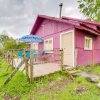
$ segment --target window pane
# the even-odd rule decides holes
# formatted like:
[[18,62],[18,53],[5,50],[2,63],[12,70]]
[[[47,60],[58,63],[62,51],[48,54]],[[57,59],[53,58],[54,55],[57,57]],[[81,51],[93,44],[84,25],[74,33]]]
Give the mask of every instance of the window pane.
[[53,48],[53,40],[51,39],[47,39],[44,43],[44,49],[47,50],[52,50]]
[[91,50],[92,48],[92,39],[90,38],[85,38],[85,49]]

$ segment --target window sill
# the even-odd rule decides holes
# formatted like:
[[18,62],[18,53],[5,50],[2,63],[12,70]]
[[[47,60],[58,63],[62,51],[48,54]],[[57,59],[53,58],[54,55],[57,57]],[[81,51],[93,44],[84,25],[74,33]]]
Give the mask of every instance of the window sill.
[[51,51],[45,51],[45,53],[53,53],[53,51],[49,52]]
[[85,48],[84,50],[88,51],[92,51],[92,49],[89,49]]

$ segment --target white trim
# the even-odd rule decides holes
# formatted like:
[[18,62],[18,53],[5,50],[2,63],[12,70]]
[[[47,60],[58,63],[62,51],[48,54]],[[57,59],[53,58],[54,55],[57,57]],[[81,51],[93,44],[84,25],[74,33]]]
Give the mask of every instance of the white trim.
[[[44,40],[44,44],[45,46],[45,41],[50,40],[52,40],[52,51],[54,47],[54,40],[52,36],[52,38],[48,38]],[[47,53],[53,53],[49,51],[48,51]],[[45,51],[45,47],[44,45],[44,49]]]
[[74,33],[73,34],[73,40],[72,38],[73,46],[73,67],[75,67],[75,31],[73,30],[68,30],[70,31],[66,31],[62,33],[60,33],[60,49],[63,49],[61,48],[62,46],[61,47],[62,41],[61,36],[64,34],[66,34],[70,32]]
[[[91,38],[87,36],[86,35],[84,41],[84,50],[92,50],[93,49],[92,44],[92,40],[93,42],[92,38]],[[86,42],[85,44],[86,41],[85,40],[88,39],[91,41],[90,47],[91,46],[90,48],[86,48]]]
[[[31,45],[31,49],[38,50],[39,50],[39,43],[32,43]],[[32,46],[36,45],[35,46],[37,45],[37,49]]]

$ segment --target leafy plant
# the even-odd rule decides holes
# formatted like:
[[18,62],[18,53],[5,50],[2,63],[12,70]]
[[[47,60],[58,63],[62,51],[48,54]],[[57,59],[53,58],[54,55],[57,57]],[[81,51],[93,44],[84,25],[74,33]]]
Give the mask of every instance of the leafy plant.
[[80,11],[88,18],[86,19],[92,20],[98,22],[100,22],[100,0],[78,0],[79,6]]

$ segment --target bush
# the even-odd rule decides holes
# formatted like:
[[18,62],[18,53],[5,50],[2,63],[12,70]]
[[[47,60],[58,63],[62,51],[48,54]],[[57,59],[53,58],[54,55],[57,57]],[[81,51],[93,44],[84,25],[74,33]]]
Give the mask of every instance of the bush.
[[1,49],[0,50],[0,58],[3,57],[3,51],[5,50]]

